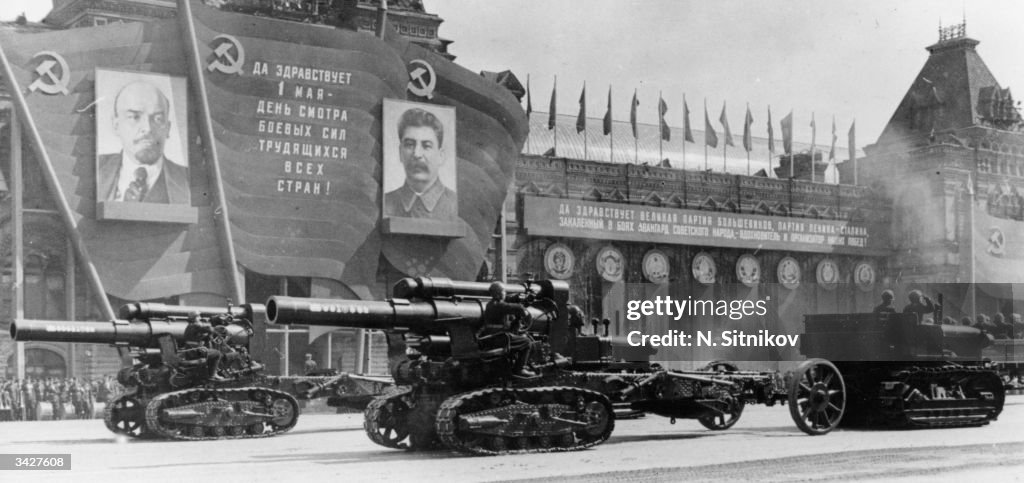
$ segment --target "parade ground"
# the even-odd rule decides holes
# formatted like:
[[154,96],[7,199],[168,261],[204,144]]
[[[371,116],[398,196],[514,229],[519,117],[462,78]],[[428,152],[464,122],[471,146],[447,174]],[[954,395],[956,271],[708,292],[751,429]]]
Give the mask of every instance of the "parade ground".
[[1020,481],[1024,476],[1024,396],[1009,396],[999,420],[985,427],[911,431],[837,430],[825,436],[809,437],[794,426],[786,406],[749,406],[734,428],[720,432],[706,430],[695,421],[681,420],[674,424],[657,416],[619,421],[611,438],[600,446],[579,452],[491,457],[470,457],[445,452],[413,453],[375,446],[363,434],[361,414],[304,414],[292,432],[272,438],[246,440],[190,442],[124,440],[108,432],[100,420],[0,423],[0,454],[71,454],[71,471],[0,471],[0,481],[149,481],[396,481],[437,482],[534,480],[539,481],[688,481],[756,480],[761,481],[849,480],[870,481]]

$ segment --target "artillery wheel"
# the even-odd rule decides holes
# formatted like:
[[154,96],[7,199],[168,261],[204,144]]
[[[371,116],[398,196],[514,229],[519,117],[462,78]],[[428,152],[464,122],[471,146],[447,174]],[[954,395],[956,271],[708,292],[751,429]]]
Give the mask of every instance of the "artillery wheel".
[[709,362],[701,369],[704,371],[719,372],[724,371],[728,371],[732,372],[740,370],[734,363],[728,361],[716,360],[713,361]]
[[390,448],[400,448],[403,442],[410,434],[408,417],[410,409],[403,397],[387,396],[374,399],[367,407],[364,414],[364,430],[374,443]]
[[838,425],[843,416],[846,406],[846,389],[842,376],[837,368],[829,361],[822,359],[809,359],[797,367],[789,384],[788,404],[792,418],[800,429],[810,435],[822,435],[828,433]]
[[145,424],[145,407],[132,395],[124,395],[116,399],[105,408],[104,417],[104,421],[108,429],[112,432],[138,438],[144,437],[148,435]]
[[698,418],[698,422],[707,429],[716,431],[723,430],[730,428],[737,423],[742,414],[745,405],[743,401],[733,401],[730,405],[730,411],[718,415],[702,417]]

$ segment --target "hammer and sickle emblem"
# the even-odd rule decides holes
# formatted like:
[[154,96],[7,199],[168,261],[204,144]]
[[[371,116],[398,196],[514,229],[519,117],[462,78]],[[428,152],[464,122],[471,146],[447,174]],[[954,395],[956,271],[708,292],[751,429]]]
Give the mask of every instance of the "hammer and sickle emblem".
[[[35,69],[38,76],[28,87],[29,92],[40,91],[45,94],[52,95],[60,94],[69,95],[68,86],[70,79],[70,71],[68,65],[62,56],[52,51],[41,51],[33,56],[33,59],[41,57],[44,58]],[[54,72],[54,67],[59,67],[59,73]]]
[[436,76],[432,67],[425,60],[415,59],[410,62],[410,66],[417,65],[409,71],[410,80],[406,88],[415,95],[429,99],[432,99],[434,90],[436,86]]
[[[216,45],[214,52],[215,57],[209,64],[207,69],[211,72],[215,70],[224,74],[241,74],[245,59],[245,53],[242,44],[233,36],[226,34],[222,34],[215,37],[213,41],[224,40]],[[231,52],[233,47],[237,52],[237,57],[234,57]]]
[[992,227],[987,240],[988,246],[986,252],[994,256],[1000,257],[1004,254],[1005,248],[1005,237],[1001,229],[997,227]]

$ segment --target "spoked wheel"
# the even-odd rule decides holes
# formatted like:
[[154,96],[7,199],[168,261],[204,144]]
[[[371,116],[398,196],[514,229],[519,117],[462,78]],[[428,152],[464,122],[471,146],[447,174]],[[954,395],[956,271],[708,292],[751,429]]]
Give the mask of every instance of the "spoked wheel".
[[121,396],[111,403],[105,410],[105,423],[109,430],[115,433],[122,434],[133,437],[142,437],[146,434],[145,419],[145,407],[133,396]]
[[393,448],[400,448],[402,443],[410,434],[408,418],[410,409],[401,397],[380,398],[372,402],[367,408],[365,415],[364,427],[372,441],[382,446]]
[[713,416],[707,416],[698,418],[698,422],[706,428],[715,431],[728,429],[733,426],[739,420],[745,405],[743,401],[732,401],[729,411]]
[[810,435],[822,435],[828,433],[838,425],[845,411],[846,401],[845,385],[842,376],[833,364],[823,359],[810,359],[798,366],[790,383],[788,398],[788,403],[791,415],[794,421],[801,430]]

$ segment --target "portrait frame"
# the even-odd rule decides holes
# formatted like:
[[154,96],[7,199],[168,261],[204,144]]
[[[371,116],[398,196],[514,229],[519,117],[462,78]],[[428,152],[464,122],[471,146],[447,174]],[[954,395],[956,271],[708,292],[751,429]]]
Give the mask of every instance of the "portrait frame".
[[[158,73],[97,68],[95,72],[95,184],[97,219],[177,223],[195,223],[198,219],[198,210],[192,206],[189,149],[189,125],[188,83],[187,78]],[[142,199],[136,202],[129,202],[117,199],[119,179],[124,150],[124,143],[119,132],[115,102],[124,88],[133,84],[152,88],[165,98],[168,106],[165,116],[168,124],[162,147],[162,168]]]
[[[382,129],[381,214],[383,231],[387,234],[411,234],[452,238],[465,236],[464,224],[459,217],[458,194],[457,126],[456,111],[455,107],[385,98],[382,107]],[[407,114],[423,122],[425,117],[412,114],[422,112],[429,113],[430,122],[440,122],[442,138],[437,143],[435,156],[427,164],[434,163],[429,170],[410,171],[406,170],[402,145],[403,141],[399,133],[400,125]],[[415,182],[423,182],[421,178],[412,178],[418,174],[434,177],[423,198],[436,203],[426,211],[405,202],[416,203],[413,189],[409,188]],[[406,211],[405,206],[414,206],[410,211]],[[426,127],[419,124],[412,127]]]

